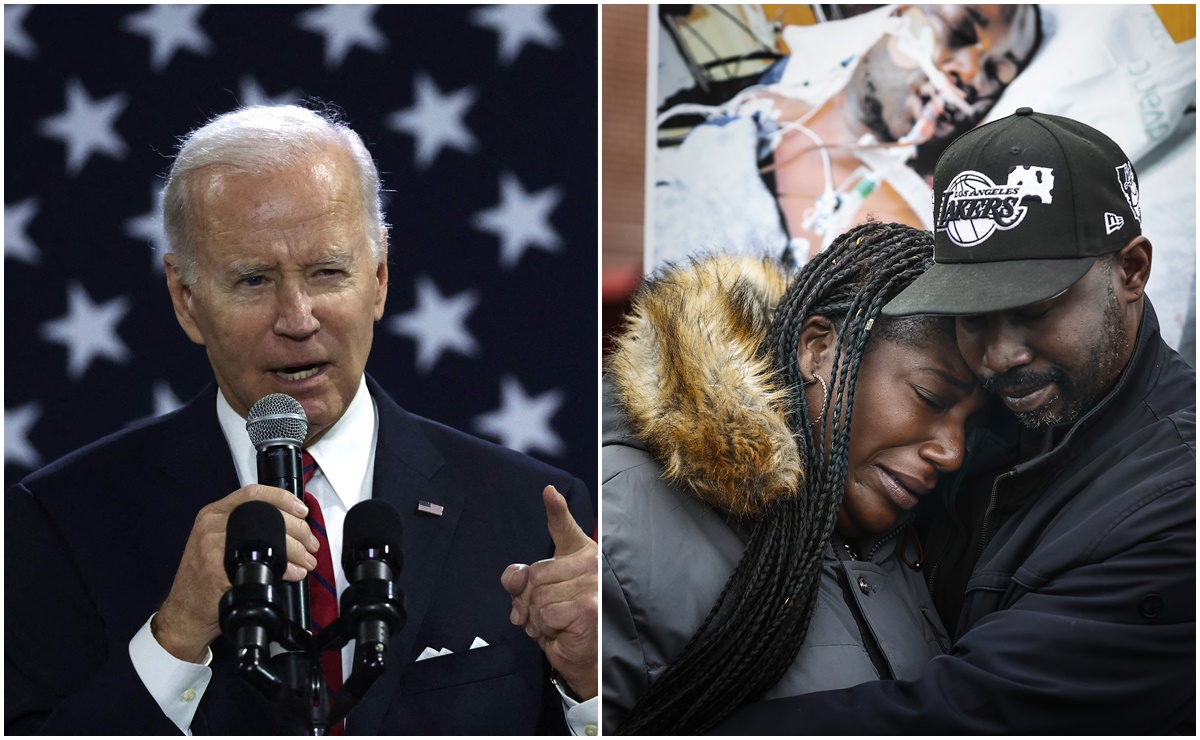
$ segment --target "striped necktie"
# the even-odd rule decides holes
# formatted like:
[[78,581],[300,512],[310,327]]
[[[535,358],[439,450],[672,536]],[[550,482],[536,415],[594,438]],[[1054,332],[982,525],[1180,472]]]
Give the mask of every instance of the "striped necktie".
[[[302,459],[305,490],[304,497],[309,513],[306,520],[319,543],[319,548],[316,554],[317,567],[308,577],[311,618],[314,634],[319,634],[338,617],[338,601],[331,553],[322,510],[316,498],[307,491],[307,487],[317,468],[315,461],[308,452],[303,452]],[[330,695],[336,694],[342,687],[342,665],[341,652],[337,650],[327,650],[322,653],[322,665]],[[330,735],[344,734],[344,723],[340,722],[327,730]]]

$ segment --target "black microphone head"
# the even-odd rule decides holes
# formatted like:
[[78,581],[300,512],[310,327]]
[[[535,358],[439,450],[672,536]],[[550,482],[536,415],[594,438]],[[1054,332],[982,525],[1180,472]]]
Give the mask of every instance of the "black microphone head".
[[240,565],[252,559],[265,564],[278,576],[282,577],[287,565],[286,543],[286,531],[282,513],[276,507],[263,501],[249,501],[238,506],[231,513],[227,521],[224,562],[225,570],[232,580],[234,570]]
[[274,393],[263,397],[252,406],[248,413],[246,427],[252,442],[257,449],[261,450],[268,446],[284,444],[298,447],[302,446],[307,436],[308,422],[303,406],[295,399],[283,393]]
[[401,548],[402,523],[399,513],[390,503],[379,499],[368,499],[357,504],[348,511],[343,524],[343,549],[341,559],[343,568],[347,573],[367,556],[367,550],[376,550],[374,557],[388,561],[397,574],[402,567],[403,559]]

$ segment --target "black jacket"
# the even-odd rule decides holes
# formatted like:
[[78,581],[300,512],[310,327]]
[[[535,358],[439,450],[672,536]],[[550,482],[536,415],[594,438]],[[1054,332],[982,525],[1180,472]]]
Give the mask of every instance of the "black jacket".
[[[994,483],[996,502],[1018,496],[1024,503],[987,539],[967,585],[957,631],[959,637],[950,654],[933,659],[919,680],[871,682],[849,689],[759,703],[731,715],[725,723],[743,733],[872,734],[904,732],[982,734],[1059,733],[1128,734],[1193,730],[1195,711],[1195,372],[1162,341],[1156,316],[1148,301],[1133,356],[1113,391],[1075,424],[1053,450],[1008,471]],[[1037,487],[1036,495],[1026,496],[1031,479]]]
[[[177,412],[90,445],[26,478],[7,492],[5,503],[5,734],[178,735],[141,681],[129,659],[128,642],[167,595],[198,509],[238,488],[237,473],[216,417],[215,385]],[[407,609],[407,623],[391,637],[386,670],[347,719],[348,734],[456,735],[566,733],[561,701],[549,678],[549,666],[536,643],[510,623],[511,600],[498,581],[506,564],[547,558],[554,552],[539,491],[549,482],[563,491],[579,524],[590,532],[593,520],[584,483],[532,459],[408,413],[368,377],[379,419],[372,496],[394,504],[403,522],[404,563],[399,578]],[[191,726],[193,734],[304,734],[305,728],[295,717],[272,704],[234,673],[234,643],[222,636],[213,643],[213,675]],[[454,654],[416,662],[424,647],[449,648]],[[417,510],[419,500],[442,504],[442,516],[429,516]],[[469,650],[476,636],[489,646]]]

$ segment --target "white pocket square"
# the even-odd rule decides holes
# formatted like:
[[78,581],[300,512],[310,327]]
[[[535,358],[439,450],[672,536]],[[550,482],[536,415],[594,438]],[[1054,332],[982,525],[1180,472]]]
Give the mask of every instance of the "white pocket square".
[[431,647],[426,647],[421,653],[416,660],[419,661],[431,658],[440,657],[446,655],[452,654],[452,651],[448,649],[436,650]]
[[[431,647],[426,647],[419,655],[416,660],[417,661],[453,654],[453,651],[447,648],[438,650]],[[488,643],[479,637],[475,637],[469,649],[474,649],[484,647],[489,647]]]

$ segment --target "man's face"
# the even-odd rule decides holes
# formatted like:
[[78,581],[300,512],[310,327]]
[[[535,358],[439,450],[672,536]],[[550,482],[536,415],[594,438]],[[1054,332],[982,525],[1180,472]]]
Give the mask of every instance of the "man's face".
[[1118,297],[1111,263],[1101,258],[1088,273],[1065,292],[1051,299],[1010,311],[958,317],[956,325],[959,348],[967,362],[987,390],[997,393],[1026,427],[1037,429],[1076,420],[1111,390],[1127,362],[1132,346],[1135,311]]
[[936,5],[930,6],[901,7],[898,11],[907,19],[916,39],[929,32],[934,40],[931,61],[965,101],[966,111],[947,101],[951,95],[934,83],[897,39],[887,35],[864,54],[845,92],[849,112],[883,141],[895,141],[908,134],[925,110],[937,115],[932,141],[948,141],[977,124],[1032,56],[1037,39],[1037,14],[1032,5],[982,6]]
[[387,257],[376,264],[366,237],[352,163],[344,152],[329,151],[276,174],[246,174],[215,167],[198,174],[191,184],[197,265],[195,285],[183,285],[170,254],[166,260],[169,287],[178,319],[188,336],[206,349],[219,386],[234,410],[243,416],[262,396],[277,392],[292,396],[304,406],[309,422],[309,442],[315,441],[341,416],[357,391],[372,344],[374,322],[382,317],[387,289]]

